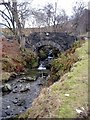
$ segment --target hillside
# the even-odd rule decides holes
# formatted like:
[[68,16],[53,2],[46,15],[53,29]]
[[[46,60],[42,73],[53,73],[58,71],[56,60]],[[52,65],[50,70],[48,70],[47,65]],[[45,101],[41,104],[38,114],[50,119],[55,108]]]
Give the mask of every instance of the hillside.
[[29,109],[24,113],[19,116],[19,118],[80,118],[80,116],[86,118],[87,118],[88,114],[88,78],[88,42],[85,42],[81,47],[76,49],[75,54],[78,55],[79,59],[74,65],[73,63],[72,69],[71,67],[70,72],[65,73],[61,78],[60,80],[54,83],[54,84],[47,88],[44,88],[41,92],[38,98],[35,99],[33,103],[31,108]]

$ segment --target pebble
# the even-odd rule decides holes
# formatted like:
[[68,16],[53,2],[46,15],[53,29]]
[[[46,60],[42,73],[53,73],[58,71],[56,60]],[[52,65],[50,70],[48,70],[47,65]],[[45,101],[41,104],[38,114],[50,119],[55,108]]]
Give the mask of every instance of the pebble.
[[16,100],[11,101],[15,104],[17,104],[19,102]]
[[70,94],[66,94],[64,95],[68,97],[69,95]]
[[13,87],[16,88],[17,88],[17,86]]
[[18,99],[16,96],[15,99]]
[[76,109],[76,112],[79,113],[79,114],[83,112],[82,110],[78,109]]
[[20,87],[22,87],[21,83],[19,86]]
[[23,107],[26,109],[29,107],[25,106]]
[[7,115],[10,115],[11,111],[10,112],[9,110],[5,112]]
[[23,106],[25,104],[25,100],[19,100],[17,104],[19,106]]
[[19,91],[21,92],[25,92],[29,90],[29,88],[23,88]]
[[18,91],[14,89],[12,92],[15,93],[19,92]]
[[11,106],[7,106],[8,110],[10,107]]

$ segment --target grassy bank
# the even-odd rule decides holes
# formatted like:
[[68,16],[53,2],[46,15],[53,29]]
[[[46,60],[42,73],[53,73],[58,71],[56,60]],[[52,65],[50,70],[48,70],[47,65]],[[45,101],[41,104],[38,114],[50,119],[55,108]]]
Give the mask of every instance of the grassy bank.
[[54,84],[47,88],[44,88],[41,92],[38,98],[36,98],[32,105],[33,106],[24,113],[19,116],[19,118],[41,118],[39,117],[48,118],[46,117],[53,118],[77,118],[80,114],[75,110],[79,109],[80,111],[80,108],[83,112],[84,114],[87,110],[88,98],[88,42],[85,42],[81,47],[76,49],[75,52],[79,59],[76,63],[71,66],[70,71],[64,74],[59,81],[55,82]]

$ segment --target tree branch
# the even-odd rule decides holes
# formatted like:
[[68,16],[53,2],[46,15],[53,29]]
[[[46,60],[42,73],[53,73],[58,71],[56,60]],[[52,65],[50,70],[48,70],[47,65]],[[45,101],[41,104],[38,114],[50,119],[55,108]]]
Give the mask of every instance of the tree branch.
[[1,9],[0,12],[6,16],[8,20],[9,19],[11,21],[10,17],[5,14]]
[[6,17],[2,14],[3,19],[7,22],[10,28],[11,28],[10,22],[9,22],[7,18],[4,18]]
[[12,28],[11,28],[7,25],[3,23],[0,23],[0,25],[2,25],[6,27],[12,31],[13,32]]

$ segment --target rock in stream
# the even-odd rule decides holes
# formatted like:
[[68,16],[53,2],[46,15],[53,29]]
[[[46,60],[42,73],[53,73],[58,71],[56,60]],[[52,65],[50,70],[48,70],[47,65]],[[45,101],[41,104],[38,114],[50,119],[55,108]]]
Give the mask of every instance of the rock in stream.
[[[3,95],[2,98],[2,118],[14,117],[15,116],[22,113],[22,112],[26,111],[27,108],[31,107],[33,100],[38,96],[41,89],[41,86],[38,84],[40,84],[40,80],[39,79],[35,80],[35,76],[33,79],[30,77],[22,77],[24,78],[20,77],[22,78],[16,78],[13,80],[8,81],[7,84],[3,85],[3,89],[2,87],[3,91],[1,92],[5,92],[7,93]],[[20,82],[20,80],[23,80],[23,82]]]

